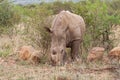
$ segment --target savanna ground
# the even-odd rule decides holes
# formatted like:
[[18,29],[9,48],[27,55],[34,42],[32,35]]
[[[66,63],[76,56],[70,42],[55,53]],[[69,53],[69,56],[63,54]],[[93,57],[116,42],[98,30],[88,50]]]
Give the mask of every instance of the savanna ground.
[[[120,0],[114,0],[110,2],[107,0],[102,1],[100,0],[90,0],[82,1],[75,3],[71,1],[66,2],[68,1],[62,2],[58,1],[51,3],[46,3],[42,2],[41,4],[35,4],[23,6],[21,5],[15,5],[11,3],[5,2],[3,2],[8,0],[0,0],[0,80],[120,80],[120,63],[117,63],[107,64],[101,61],[99,61],[95,63],[86,63],[85,61],[88,54],[89,49],[96,46],[101,46],[105,48],[106,50],[106,54],[104,55],[108,55],[107,54],[111,48],[118,46],[120,46],[120,36],[119,38],[120,32],[120,26],[116,26],[116,25],[120,25]],[[36,65],[28,64],[27,62],[18,60],[16,55],[14,55],[19,48],[20,47],[24,45],[32,45],[35,49],[40,50],[43,52],[41,53],[46,53],[50,46],[50,38],[49,34],[45,31],[43,27],[50,27],[51,23],[51,22],[56,14],[60,12],[62,10],[68,10],[78,15],[80,15],[84,18],[86,25],[86,33],[84,37],[83,45],[82,46],[82,50],[84,54],[85,55],[81,56],[81,61],[68,64],[67,64],[63,66],[53,66],[49,65],[46,57],[44,57],[43,62],[38,65]]]
[[89,63],[89,64],[81,62],[76,62],[69,64],[64,65],[66,66],[53,66],[46,64],[41,64],[37,65],[27,64],[27,63],[23,61],[24,62],[20,61],[14,61],[16,60],[12,57],[8,57],[4,59],[2,58],[0,58],[0,80],[120,80],[120,64],[106,64],[102,62],[101,64],[101,62],[93,63]]

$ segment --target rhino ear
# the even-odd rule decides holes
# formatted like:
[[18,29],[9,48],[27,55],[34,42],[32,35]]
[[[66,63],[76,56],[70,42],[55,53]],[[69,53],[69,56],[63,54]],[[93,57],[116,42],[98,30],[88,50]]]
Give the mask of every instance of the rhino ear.
[[52,33],[52,30],[50,28],[46,27],[44,27],[47,32]]

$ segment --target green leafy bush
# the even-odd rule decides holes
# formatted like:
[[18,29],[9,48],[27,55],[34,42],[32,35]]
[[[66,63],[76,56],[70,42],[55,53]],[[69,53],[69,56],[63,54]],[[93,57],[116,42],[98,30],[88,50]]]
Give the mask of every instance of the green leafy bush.
[[49,27],[51,26],[51,22],[48,21],[48,17],[49,17],[60,12],[62,10],[68,10],[72,12],[82,16],[84,18],[86,25],[86,34],[84,38],[83,47],[84,50],[87,51],[88,51],[89,48],[96,46],[102,46],[108,49],[112,48],[112,42],[109,38],[110,33],[111,34],[110,30],[112,25],[115,24],[119,24],[120,18],[118,11],[116,15],[112,13],[110,15],[110,13],[109,9],[112,8],[105,1],[95,0],[90,0],[86,1],[81,1],[76,3],[70,2],[59,2],[47,3],[43,3],[39,5],[35,5],[34,7],[27,7],[29,6],[25,7],[30,9],[32,15],[30,16],[31,18],[31,22],[28,24],[30,25],[35,29],[34,31],[35,35],[38,35],[39,35],[39,39],[34,36],[34,38],[32,38],[33,42],[34,42],[38,45],[44,47],[42,48],[48,49],[49,47],[50,37],[49,35],[44,29],[45,26]]
[[86,23],[86,35],[84,41],[84,46],[86,49],[84,50],[87,50],[92,47],[97,46],[102,46],[106,48],[106,49],[110,49],[112,47],[112,43],[110,39],[109,40],[109,35],[111,34],[110,30],[113,24],[119,24],[119,19],[120,19],[119,15],[109,14],[109,10],[110,6],[108,6],[106,2],[98,0],[91,0],[93,1],[88,0],[90,1],[85,1],[77,3],[76,4],[73,8],[76,14],[77,14],[81,15],[84,19]]
[[3,33],[8,31],[9,29],[10,31],[12,26],[13,28],[14,24],[17,24],[20,20],[20,16],[17,12],[17,10],[16,12],[13,5],[12,7],[12,3],[11,5],[8,1],[4,0],[6,1],[2,1],[0,4],[0,33]]

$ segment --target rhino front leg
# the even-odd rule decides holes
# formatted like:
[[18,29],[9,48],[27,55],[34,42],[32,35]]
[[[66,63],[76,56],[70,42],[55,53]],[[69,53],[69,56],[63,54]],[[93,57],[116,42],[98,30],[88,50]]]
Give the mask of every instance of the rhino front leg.
[[74,61],[79,59],[80,57],[79,50],[81,41],[80,40],[76,40],[72,42],[71,49],[71,59]]

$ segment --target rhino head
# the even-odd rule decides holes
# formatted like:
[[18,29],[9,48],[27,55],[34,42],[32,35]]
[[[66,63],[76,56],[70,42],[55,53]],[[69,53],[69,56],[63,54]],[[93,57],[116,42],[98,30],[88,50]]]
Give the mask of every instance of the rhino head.
[[51,34],[51,43],[50,54],[50,58],[53,66],[54,65],[63,65],[65,61],[66,52],[65,48],[66,50],[66,30],[52,30],[48,28],[47,27],[47,31]]

